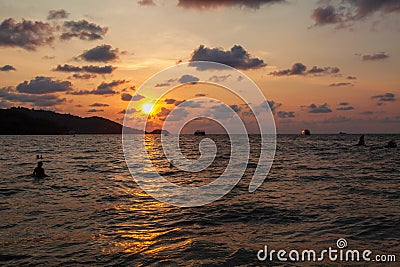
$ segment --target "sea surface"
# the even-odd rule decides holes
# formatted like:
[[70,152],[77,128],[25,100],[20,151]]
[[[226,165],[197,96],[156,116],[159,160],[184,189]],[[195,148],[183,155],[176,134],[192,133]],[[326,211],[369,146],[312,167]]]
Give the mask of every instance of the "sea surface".
[[[338,238],[346,239],[349,249],[371,250],[374,254],[397,255],[397,267],[400,260],[400,149],[383,148],[390,139],[400,143],[400,135],[365,135],[367,147],[354,146],[358,141],[358,135],[314,135],[307,137],[295,135],[279,135],[274,163],[266,180],[254,193],[248,193],[248,186],[257,164],[259,136],[250,136],[252,151],[245,175],[230,193],[213,203],[198,207],[183,208],[161,203],[145,193],[134,181],[125,163],[120,135],[78,135],[74,136],[0,136],[0,266],[36,265],[43,266],[77,266],[85,264],[92,266],[262,266],[282,265],[289,266],[310,266],[309,262],[258,261],[256,253],[266,245],[273,250],[311,249],[316,250],[335,248]],[[202,172],[193,174],[170,167],[160,148],[160,136],[146,136],[146,144],[152,149],[150,154],[156,167],[169,181],[188,186],[207,184],[221,174],[229,160],[230,142],[226,135],[207,136],[216,142],[218,149],[217,157],[211,166]],[[200,154],[197,147],[200,137],[183,136],[181,142],[185,156],[195,158]],[[36,154],[42,154],[47,177],[39,180],[30,176],[36,164]],[[345,263],[324,261],[323,265],[339,266]],[[396,265],[396,263],[384,263],[377,266]]]

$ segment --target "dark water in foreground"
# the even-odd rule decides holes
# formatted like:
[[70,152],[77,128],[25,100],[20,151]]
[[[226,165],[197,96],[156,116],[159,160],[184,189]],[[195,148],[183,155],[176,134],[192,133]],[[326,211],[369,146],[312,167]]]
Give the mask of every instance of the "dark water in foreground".
[[[243,179],[231,192],[220,200],[202,207],[192,208],[179,208],[160,203],[147,195],[135,184],[126,166],[121,146],[121,137],[116,135],[98,136],[0,136],[0,265],[88,265],[169,266],[207,266],[266,265],[271,263],[258,261],[256,253],[266,245],[275,250],[308,249],[321,250],[336,246],[336,240],[344,237],[350,249],[370,249],[375,254],[395,254],[399,265],[400,254],[400,149],[386,149],[382,146],[392,139],[400,143],[400,136],[378,135],[366,135],[367,147],[353,147],[359,137],[351,135],[316,135],[306,138],[290,135],[279,136],[275,160],[267,179],[259,189],[250,195],[247,190],[255,165],[255,152]],[[170,181],[191,184],[195,179],[199,184],[214,176],[224,168],[217,162],[203,173],[192,176],[178,171],[164,170]],[[44,179],[35,179],[29,176],[35,165],[35,154],[43,154],[48,177]],[[225,136],[214,136],[222,147],[219,163],[223,164],[228,158]],[[160,170],[166,165],[161,155],[152,155]],[[187,146],[193,145],[192,135],[185,138]],[[153,136],[147,141],[157,146],[157,137]],[[293,266],[312,264],[308,263],[292,263]]]

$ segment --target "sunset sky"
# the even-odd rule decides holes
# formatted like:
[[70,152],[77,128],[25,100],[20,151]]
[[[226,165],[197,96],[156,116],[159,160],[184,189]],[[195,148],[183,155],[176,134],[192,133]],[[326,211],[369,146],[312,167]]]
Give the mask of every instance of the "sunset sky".
[[[163,69],[182,63],[199,60],[220,62],[236,68],[252,79],[263,92],[273,111],[278,133],[297,133],[303,128],[308,128],[314,133],[400,133],[400,110],[399,106],[400,84],[400,0],[344,0],[310,1],[280,0],[199,0],[61,1],[0,0],[0,109],[16,106],[50,110],[82,116],[101,116],[121,123],[130,100],[142,83]],[[198,83],[191,93],[177,91],[157,105],[156,115],[172,110],[177,103],[197,94],[208,96],[215,90],[202,89]],[[197,77],[181,75],[162,82],[169,83],[183,83]],[[231,79],[215,72],[215,77],[208,80]],[[136,101],[146,104],[147,99],[136,96]],[[230,105],[241,105],[232,97]],[[210,111],[217,110],[210,105]]]

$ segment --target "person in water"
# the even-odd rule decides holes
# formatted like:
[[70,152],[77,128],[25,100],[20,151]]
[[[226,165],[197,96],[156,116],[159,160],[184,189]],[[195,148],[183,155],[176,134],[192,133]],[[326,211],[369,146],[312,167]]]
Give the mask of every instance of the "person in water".
[[42,163],[41,161],[37,163],[37,166],[34,170],[33,175],[36,177],[43,178],[41,177],[46,177],[45,171],[44,170],[42,166],[43,166],[43,161]]
[[387,146],[384,147],[388,148],[397,148],[397,143],[393,140],[392,140],[388,142]]
[[364,135],[361,135],[359,139],[359,141],[357,145],[358,146],[365,146],[366,144],[365,143],[365,139]]

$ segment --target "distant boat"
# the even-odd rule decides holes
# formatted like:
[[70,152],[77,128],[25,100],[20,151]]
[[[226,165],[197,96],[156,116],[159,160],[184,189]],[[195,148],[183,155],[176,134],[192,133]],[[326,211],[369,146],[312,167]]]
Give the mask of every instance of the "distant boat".
[[205,136],[206,134],[204,130],[196,130],[194,133],[195,136]]
[[312,135],[311,134],[310,130],[306,129],[304,129],[301,131],[301,135],[306,136]]
[[342,132],[338,133],[341,135],[346,135],[348,133]]

